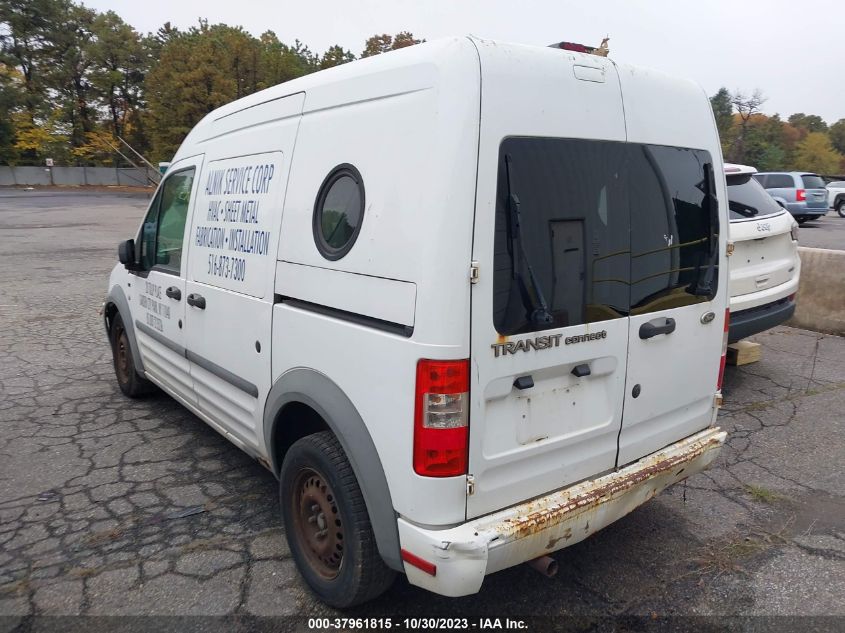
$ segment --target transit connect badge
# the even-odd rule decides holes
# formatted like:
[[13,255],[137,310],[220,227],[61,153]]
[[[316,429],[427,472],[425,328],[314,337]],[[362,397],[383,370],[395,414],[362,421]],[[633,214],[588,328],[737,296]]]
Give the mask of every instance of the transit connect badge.
[[547,349],[555,347],[559,347],[562,337],[565,345],[568,345],[607,338],[607,331],[603,330],[598,332],[576,335],[564,338],[562,334],[542,336],[539,336],[532,339],[523,339],[518,341],[492,344],[491,347],[496,358],[510,354],[515,354],[519,351],[527,352],[532,349],[539,350]]

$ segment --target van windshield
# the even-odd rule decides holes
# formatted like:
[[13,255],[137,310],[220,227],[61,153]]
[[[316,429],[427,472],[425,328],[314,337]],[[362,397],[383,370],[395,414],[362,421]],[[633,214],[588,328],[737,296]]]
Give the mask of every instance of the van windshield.
[[703,150],[606,141],[511,137],[500,145],[494,262],[494,322],[498,332],[505,335],[563,327],[655,311],[709,300],[715,295],[718,272],[718,215],[712,175],[712,158]]
[[745,174],[741,175],[727,175],[727,179],[730,214],[731,220],[747,219],[751,217],[757,219],[761,217],[784,212],[784,210],[751,175]]

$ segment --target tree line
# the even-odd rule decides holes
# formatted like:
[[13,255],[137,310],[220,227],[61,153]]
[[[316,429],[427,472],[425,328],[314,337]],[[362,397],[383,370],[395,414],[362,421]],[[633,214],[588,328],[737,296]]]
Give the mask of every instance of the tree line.
[[819,115],[796,113],[783,120],[778,113],[769,117],[761,112],[766,99],[760,89],[748,94],[739,91],[731,92],[723,87],[710,99],[721,140],[724,158],[728,162],[751,165],[761,171],[786,170],[808,171],[826,175],[845,174],[845,117],[829,126]]
[[[0,164],[42,164],[51,157],[59,164],[116,165],[120,137],[153,161],[170,159],[189,130],[210,111],[233,100],[305,74],[421,42],[411,32],[370,36],[359,55],[336,44],[320,55],[298,40],[286,44],[270,29],[256,37],[241,28],[200,20],[196,26],[183,30],[166,23],[154,33],[141,34],[112,11],[100,12],[68,0],[0,0]],[[752,165],[761,170],[798,169],[828,174],[845,173],[845,118],[829,126],[819,116],[796,113],[784,120],[761,113],[765,98],[758,90],[750,95],[721,88],[711,100],[726,160]]]
[[285,44],[271,29],[256,37],[241,28],[200,20],[196,26],[183,30],[166,23],[154,33],[141,34],[112,11],[100,12],[68,0],[0,0],[0,164],[43,164],[48,157],[60,164],[112,165],[118,160],[119,136],[153,161],[170,159],[187,133],[203,116],[225,103],[305,74],[421,42],[409,32],[375,35],[367,40],[359,56],[337,44],[318,55],[298,40]]

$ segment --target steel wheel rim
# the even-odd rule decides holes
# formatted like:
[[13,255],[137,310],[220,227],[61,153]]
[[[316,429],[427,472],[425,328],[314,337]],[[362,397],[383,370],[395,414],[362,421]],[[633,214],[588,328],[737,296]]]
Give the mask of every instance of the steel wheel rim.
[[126,336],[125,330],[120,330],[116,345],[116,363],[115,361],[116,372],[121,383],[127,383],[129,380],[129,374],[130,356],[127,337]]
[[343,527],[336,496],[324,476],[314,469],[306,467],[300,470],[294,482],[291,508],[296,535],[311,568],[323,579],[332,580],[339,575],[343,557]]

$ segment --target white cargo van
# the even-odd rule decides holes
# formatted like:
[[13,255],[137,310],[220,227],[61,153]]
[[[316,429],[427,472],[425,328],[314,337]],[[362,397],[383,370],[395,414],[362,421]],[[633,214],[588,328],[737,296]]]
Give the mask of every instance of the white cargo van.
[[387,588],[398,570],[414,585],[451,597],[478,592],[486,575],[575,544],[713,461],[725,438],[716,422],[727,324],[727,199],[718,137],[706,94],[692,83],[569,50],[461,38],[432,42],[337,67],[270,88],[213,111],[192,130],[172,161],[135,239],[120,244],[120,262],[111,275],[104,314],[121,390],[133,397],[156,384],[277,475],[286,534],[296,563],[309,585],[327,603],[342,607],[364,602]]

